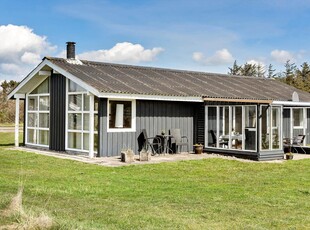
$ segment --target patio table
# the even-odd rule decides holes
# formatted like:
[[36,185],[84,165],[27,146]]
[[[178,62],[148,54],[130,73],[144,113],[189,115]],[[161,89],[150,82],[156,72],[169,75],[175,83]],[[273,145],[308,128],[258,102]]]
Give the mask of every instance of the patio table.
[[164,134],[158,134],[160,135],[156,135],[161,138],[162,138],[163,142],[163,153],[167,153],[172,152],[174,151],[170,148],[169,143],[169,139],[170,137],[171,139],[172,135],[166,134],[162,135]]

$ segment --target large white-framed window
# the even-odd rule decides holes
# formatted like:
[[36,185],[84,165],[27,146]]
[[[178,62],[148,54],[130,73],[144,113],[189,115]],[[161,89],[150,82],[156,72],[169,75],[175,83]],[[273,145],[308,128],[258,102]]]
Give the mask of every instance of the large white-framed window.
[[135,132],[136,130],[136,100],[112,99],[108,99],[107,108],[108,113],[107,122],[107,131],[110,132]]
[[[66,99],[67,103],[66,112],[67,116],[66,118],[67,122],[66,131],[66,149],[75,151],[88,152],[89,150],[90,127],[90,113],[93,111],[90,111],[91,106],[90,105],[90,94],[83,88],[71,80],[67,79],[67,97]],[[98,142],[98,98],[94,97],[94,134],[94,152],[97,152]]]
[[240,150],[257,151],[257,105],[206,105],[205,110],[206,115],[205,124],[205,134],[206,141],[205,139],[206,146],[216,148],[231,149],[236,150]]
[[49,78],[46,78],[42,83],[26,95],[26,129],[25,140],[26,144],[30,145],[34,145],[38,146],[47,147],[49,146],[49,129],[50,125],[49,118],[50,103],[49,90]]
[[260,149],[264,151],[265,150],[277,150],[282,149],[282,107],[280,106],[261,105],[260,108],[261,113],[260,114]]
[[307,145],[309,141],[308,142],[307,133],[307,128],[308,124],[307,119],[307,109],[309,108],[301,107],[284,107],[283,110],[287,112],[285,113],[289,116],[283,119],[285,120],[286,118],[286,121],[284,125],[284,134],[283,138],[288,138],[292,140],[294,138],[299,135],[306,135],[304,141],[303,140],[303,145]]

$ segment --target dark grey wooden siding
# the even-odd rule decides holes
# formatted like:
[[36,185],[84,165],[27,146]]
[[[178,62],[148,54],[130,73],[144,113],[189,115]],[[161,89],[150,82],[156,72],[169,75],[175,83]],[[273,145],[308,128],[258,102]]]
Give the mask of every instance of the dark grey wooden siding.
[[308,107],[307,110],[307,124],[306,137],[305,144],[310,144],[310,110]]
[[165,130],[166,134],[170,129],[177,128],[181,128],[181,135],[186,135],[189,139],[190,147],[193,143],[194,133],[194,109],[195,103],[175,102],[140,100],[136,100],[136,132],[112,132],[107,133],[107,99],[100,99],[99,114],[99,124],[100,126],[99,143],[100,148],[99,153],[100,156],[115,156],[120,155],[121,150],[124,148],[131,148],[138,155],[138,137],[141,133],[142,129],[147,129],[148,136],[152,137],[160,134],[161,130]]
[[49,148],[52,150],[61,151],[65,151],[65,118],[66,116],[65,112],[66,104],[65,106],[66,94],[66,81],[65,77],[59,74],[53,74],[50,78],[50,141]]
[[283,132],[282,130],[283,134],[283,138],[290,138],[290,131],[291,133],[290,126],[290,109],[285,109],[284,107],[283,112]]
[[194,142],[197,143],[204,145],[205,139],[205,108],[204,103],[196,103],[194,110]]

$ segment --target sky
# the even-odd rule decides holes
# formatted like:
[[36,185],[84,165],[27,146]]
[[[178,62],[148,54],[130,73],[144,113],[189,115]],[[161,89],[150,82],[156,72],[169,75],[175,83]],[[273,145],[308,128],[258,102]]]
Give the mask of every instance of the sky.
[[238,64],[250,63],[255,64],[259,63],[267,68],[271,63],[277,71],[283,71],[285,62],[289,60],[299,66],[304,62],[309,62],[310,54],[310,0],[233,0],[193,0],[189,1],[181,0],[126,0],[101,0],[52,0],[48,1],[30,0],[19,1],[15,0],[0,0],[0,82],[4,80],[13,80],[20,81],[33,69],[39,64],[44,56],[65,57],[66,41],[76,41],[76,52],[79,59],[177,69],[221,73],[226,73],[236,59]]

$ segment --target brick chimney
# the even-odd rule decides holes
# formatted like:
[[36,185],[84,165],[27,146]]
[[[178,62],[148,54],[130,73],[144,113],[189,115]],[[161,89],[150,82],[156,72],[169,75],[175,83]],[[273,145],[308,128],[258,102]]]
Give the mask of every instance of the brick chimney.
[[67,45],[67,59],[75,59],[75,42],[68,42],[66,43]]

